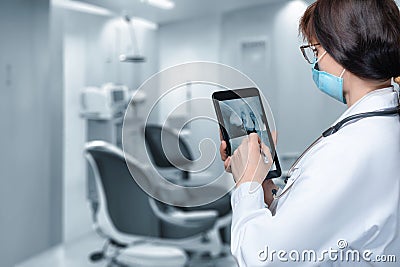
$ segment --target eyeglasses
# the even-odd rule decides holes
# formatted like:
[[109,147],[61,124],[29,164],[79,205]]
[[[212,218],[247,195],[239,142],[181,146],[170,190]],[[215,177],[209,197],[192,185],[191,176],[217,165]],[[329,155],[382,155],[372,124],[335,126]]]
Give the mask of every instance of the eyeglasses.
[[316,48],[316,46],[320,45],[320,43],[315,43],[317,44],[313,44],[305,45],[301,46],[300,49],[301,50],[304,57],[309,64],[313,64],[317,61],[318,55],[318,51]]

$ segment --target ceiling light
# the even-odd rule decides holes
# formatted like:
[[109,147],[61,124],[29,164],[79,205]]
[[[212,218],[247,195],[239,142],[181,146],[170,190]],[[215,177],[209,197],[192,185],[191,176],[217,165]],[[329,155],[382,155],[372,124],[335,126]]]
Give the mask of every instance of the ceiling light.
[[58,7],[75,11],[93,14],[107,16],[112,16],[115,14],[112,12],[108,9],[98,6],[95,5],[82,2],[66,0],[56,0],[51,3],[55,6]]
[[131,17],[130,19],[133,25],[138,26],[139,26],[155,30],[158,28],[158,24],[148,20],[138,17]]
[[173,1],[169,0],[141,0],[141,1],[149,4],[150,5],[160,8],[170,10],[168,9],[173,9],[175,7],[175,3]]

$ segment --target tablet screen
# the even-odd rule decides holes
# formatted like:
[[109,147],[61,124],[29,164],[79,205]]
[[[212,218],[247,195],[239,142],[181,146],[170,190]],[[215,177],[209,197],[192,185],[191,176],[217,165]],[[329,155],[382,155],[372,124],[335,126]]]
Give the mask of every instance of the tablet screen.
[[229,100],[221,101],[219,104],[225,129],[228,136],[231,149],[231,155],[236,150],[246,136],[251,133],[257,133],[261,139],[263,143],[269,147],[272,152],[271,144],[270,144],[267,130],[266,119],[264,116],[264,112],[261,105],[260,98],[256,96],[249,97]]

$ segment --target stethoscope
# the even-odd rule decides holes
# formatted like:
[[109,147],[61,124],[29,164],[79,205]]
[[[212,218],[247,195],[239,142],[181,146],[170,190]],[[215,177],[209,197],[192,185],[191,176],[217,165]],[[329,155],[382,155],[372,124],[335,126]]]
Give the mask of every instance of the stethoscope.
[[[321,136],[310,145],[300,156],[293,164],[287,173],[285,180],[285,184],[292,175],[297,168],[296,168],[298,164],[311,149],[322,139],[330,136],[336,133],[350,122],[355,121],[359,121],[359,120],[371,117],[379,117],[396,115],[400,115],[400,99],[399,101],[399,105],[396,107],[379,110],[375,111],[356,114],[345,118],[323,132]],[[273,197],[275,200],[279,199],[285,195],[293,186],[295,182],[292,180],[291,184],[286,187],[279,196],[277,196],[278,190],[274,188],[272,191]]]

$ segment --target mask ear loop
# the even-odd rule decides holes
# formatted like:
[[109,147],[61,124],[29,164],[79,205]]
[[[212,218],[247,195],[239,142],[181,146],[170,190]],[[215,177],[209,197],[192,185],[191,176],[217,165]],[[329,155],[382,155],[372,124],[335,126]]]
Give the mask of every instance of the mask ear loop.
[[315,64],[319,62],[327,53],[327,51],[326,51],[318,58],[317,59],[315,63]]
[[346,71],[346,69],[343,69],[342,74],[341,72],[340,78],[343,78],[343,76]]
[[[343,79],[343,76],[346,71],[346,69],[344,68],[340,76],[341,79]],[[344,90],[343,92],[343,96],[342,96],[344,100],[344,104],[345,103],[347,102],[344,94]]]

